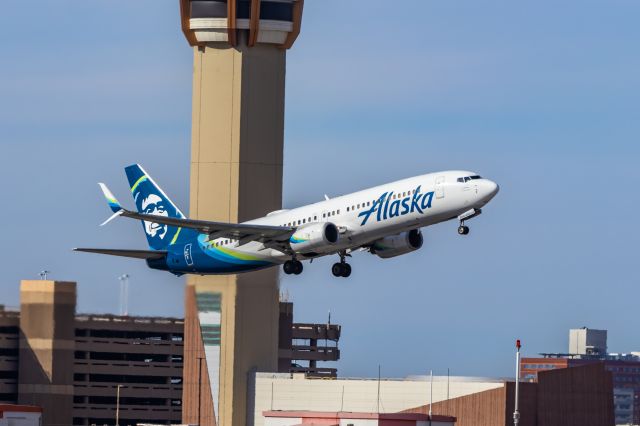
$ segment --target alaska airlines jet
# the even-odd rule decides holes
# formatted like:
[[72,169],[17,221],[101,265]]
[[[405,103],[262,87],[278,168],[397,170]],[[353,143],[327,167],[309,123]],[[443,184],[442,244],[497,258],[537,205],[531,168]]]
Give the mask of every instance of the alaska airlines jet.
[[74,250],[79,251],[145,259],[150,268],[167,271],[177,275],[188,274],[233,274],[282,265],[286,274],[300,274],[303,269],[302,261],[329,255],[338,255],[340,260],[331,267],[335,277],[350,277],[352,267],[345,261],[355,250],[367,251],[383,259],[390,258],[418,250],[423,244],[421,228],[450,220],[458,220],[458,234],[465,235],[470,233],[466,221],[479,215],[484,207],[497,193],[499,188],[497,184],[470,171],[447,171],[417,176],[338,197],[294,209],[274,211],[261,218],[238,224],[188,219],[144,170],[139,164],[125,168],[137,212],[124,209],[105,185],[99,184],[113,213],[102,225],[119,216],[141,220],[151,250],[127,250],[78,248]]

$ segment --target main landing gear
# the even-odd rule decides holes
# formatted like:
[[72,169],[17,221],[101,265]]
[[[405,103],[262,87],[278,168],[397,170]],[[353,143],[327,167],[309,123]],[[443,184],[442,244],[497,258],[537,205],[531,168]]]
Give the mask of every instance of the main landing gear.
[[342,252],[338,254],[340,254],[340,262],[336,263],[332,266],[332,274],[336,277],[342,277],[346,278],[351,275],[352,269],[350,265],[345,261],[346,253]]
[[284,269],[285,274],[290,275],[292,274],[297,275],[301,274],[303,270],[303,263],[295,259],[293,259],[285,262],[283,266],[283,271]]

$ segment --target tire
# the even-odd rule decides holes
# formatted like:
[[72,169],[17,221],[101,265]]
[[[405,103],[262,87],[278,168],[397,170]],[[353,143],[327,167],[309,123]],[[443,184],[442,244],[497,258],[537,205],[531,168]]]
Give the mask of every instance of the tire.
[[343,270],[342,277],[347,278],[351,275],[352,269],[350,264],[345,263],[345,264],[341,265],[343,266]]
[[460,235],[465,235],[469,234],[469,227],[465,226],[460,226],[458,229],[459,236]]
[[341,263],[335,263],[332,267],[332,274],[336,277],[342,277],[343,273],[343,267]]
[[294,261],[294,268],[293,272],[295,275],[299,275],[301,274],[303,270],[303,266],[302,262],[298,261]]
[[293,262],[289,260],[290,261],[286,261],[283,266],[283,270],[285,274],[290,275],[294,273],[295,267],[294,269],[294,264]]

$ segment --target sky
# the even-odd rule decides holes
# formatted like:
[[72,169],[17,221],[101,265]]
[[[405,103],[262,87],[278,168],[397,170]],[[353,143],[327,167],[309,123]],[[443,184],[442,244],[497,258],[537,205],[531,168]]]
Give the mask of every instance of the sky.
[[[635,184],[640,153],[640,28],[637,24],[640,3],[633,0],[444,1],[406,0],[400,8],[378,0],[307,0],[301,35],[287,55],[284,187],[284,207],[290,208],[406,177],[447,169],[470,169],[501,184],[501,192],[470,225],[471,235],[458,237],[454,221],[424,229],[425,245],[420,251],[386,261],[365,253],[353,255],[351,279],[336,279],[329,273],[333,258],[313,261],[300,276],[282,276],[281,288],[295,304],[296,322],[325,322],[330,310],[332,321],[343,326],[339,372],[342,376],[376,376],[379,364],[385,377],[437,374],[513,377],[515,339],[522,339],[524,355],[567,351],[569,329],[585,326],[609,330],[609,350],[615,352],[640,351],[637,213],[640,202]],[[52,279],[78,281],[79,312],[119,313],[119,275],[130,273],[130,314],[183,316],[184,278],[146,269],[143,262],[71,252],[71,247],[147,248],[139,223],[123,220],[97,227],[110,213],[95,183],[105,181],[124,204],[130,203],[123,167],[139,161],[181,208],[188,211],[188,188],[193,54],[180,31],[177,0],[44,0],[6,3],[0,18],[0,191],[2,195],[0,260],[2,267],[0,304],[18,306],[20,279],[36,279],[40,270],[50,270]]]

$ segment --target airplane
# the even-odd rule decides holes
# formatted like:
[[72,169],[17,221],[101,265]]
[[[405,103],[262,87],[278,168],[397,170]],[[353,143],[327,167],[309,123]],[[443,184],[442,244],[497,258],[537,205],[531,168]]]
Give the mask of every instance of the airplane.
[[303,261],[331,255],[339,255],[339,261],[331,266],[334,277],[350,277],[352,269],[346,258],[356,251],[367,251],[385,260],[418,250],[424,244],[421,228],[451,220],[457,220],[459,235],[466,235],[470,232],[466,222],[482,213],[482,209],[499,192],[499,185],[471,171],[445,171],[413,177],[333,198],[326,197],[323,201],[289,210],[285,209],[272,212],[263,217],[241,223],[228,223],[188,219],[139,164],[135,164],[124,168],[136,206],[136,211],[124,209],[104,183],[98,183],[113,213],[101,226],[120,216],[140,220],[148,240],[149,250],[74,248],[77,251],[144,259],[150,268],[170,272],[179,276],[185,274],[236,274],[282,265],[284,273],[299,275],[303,270]]

